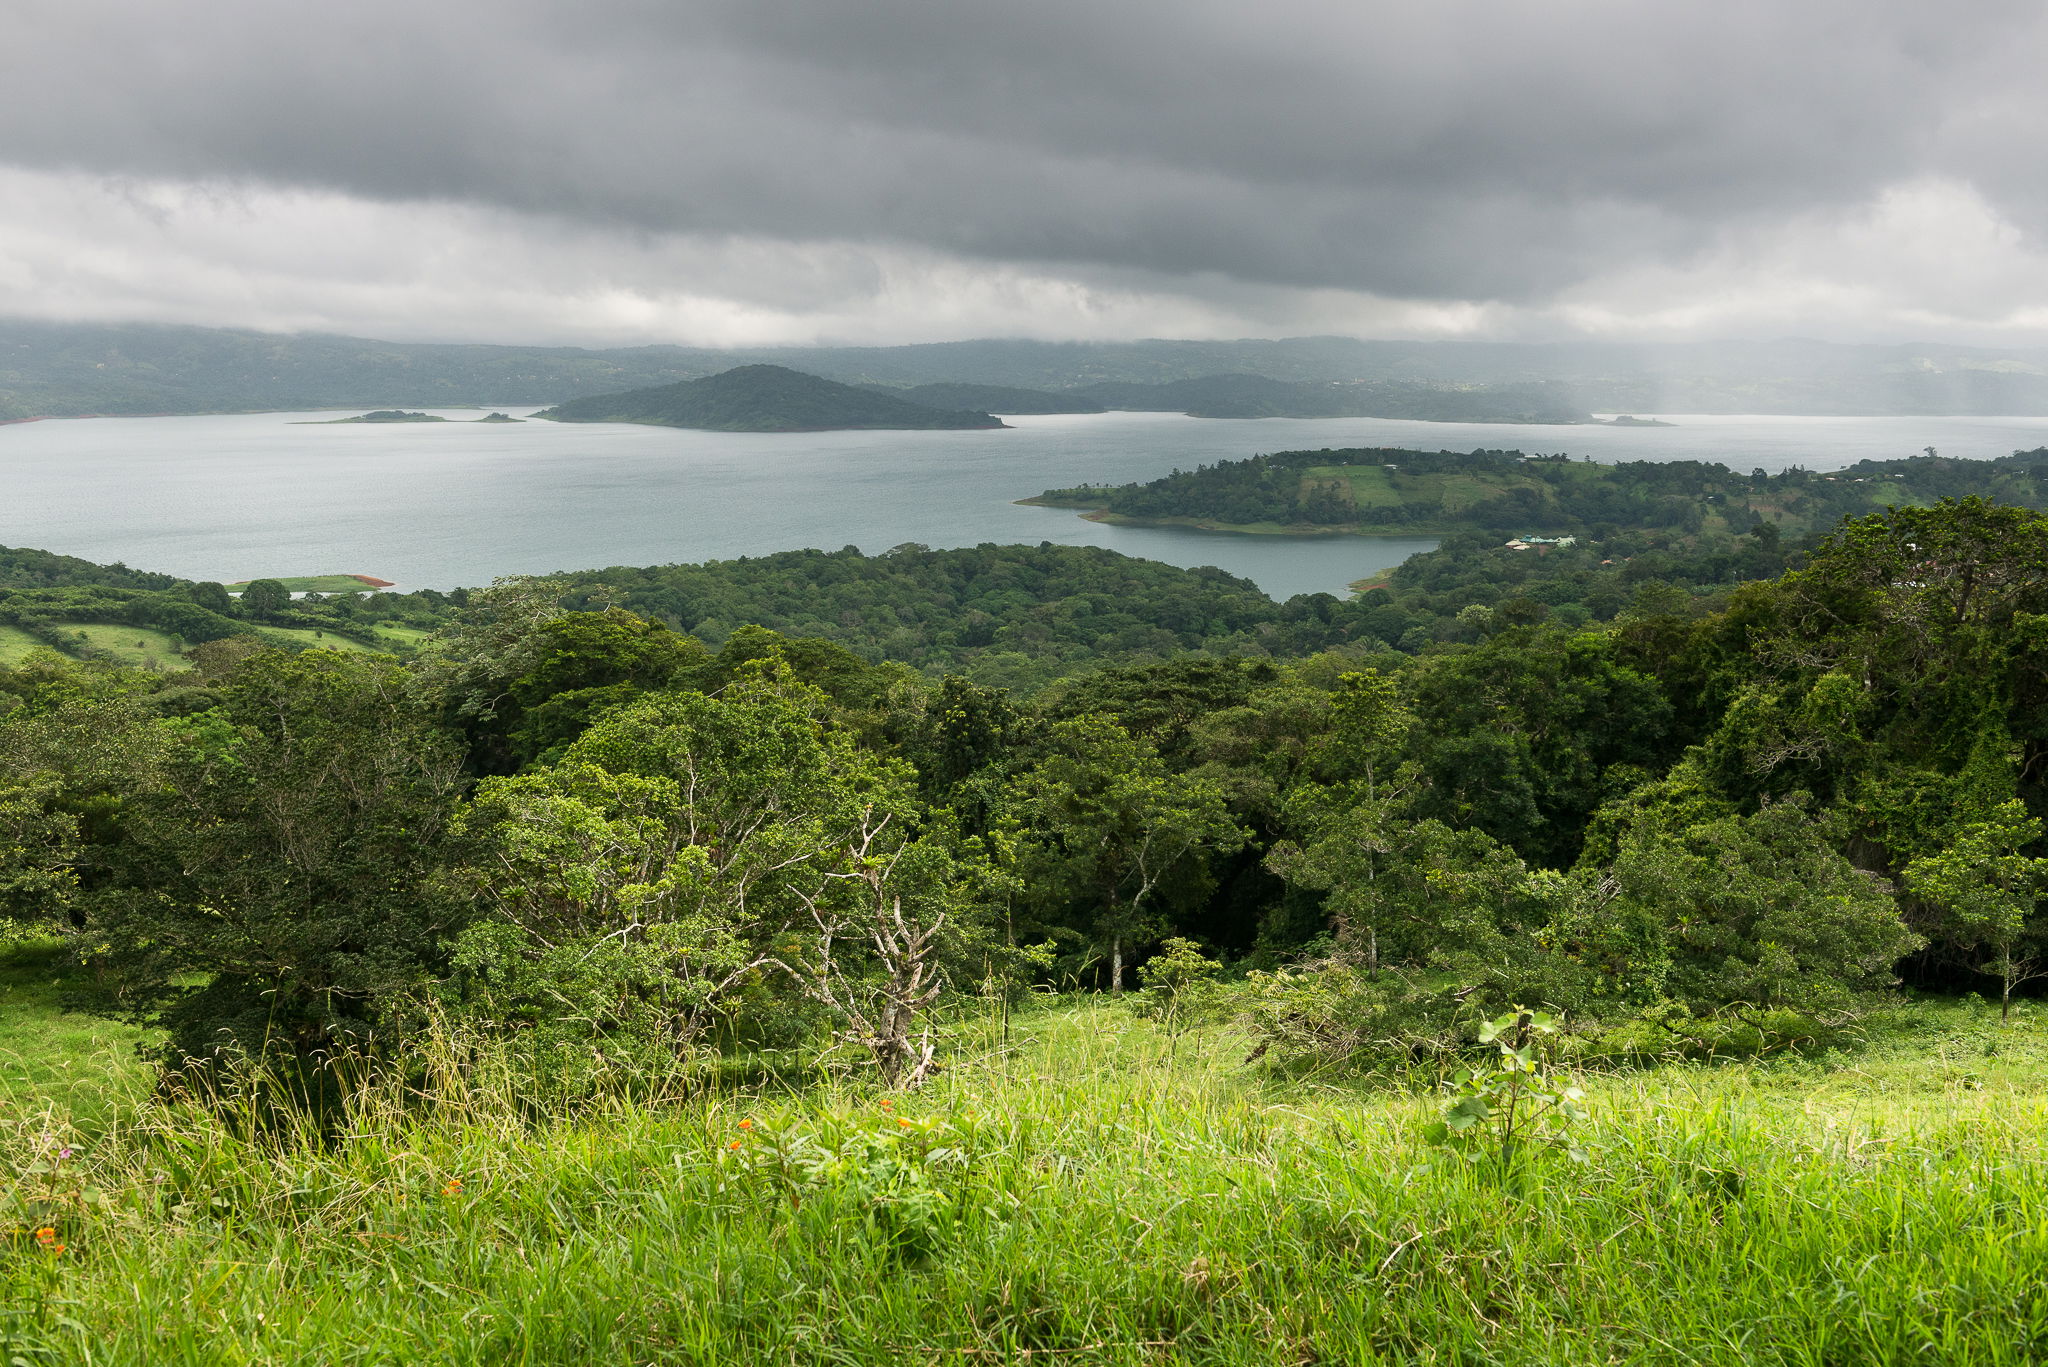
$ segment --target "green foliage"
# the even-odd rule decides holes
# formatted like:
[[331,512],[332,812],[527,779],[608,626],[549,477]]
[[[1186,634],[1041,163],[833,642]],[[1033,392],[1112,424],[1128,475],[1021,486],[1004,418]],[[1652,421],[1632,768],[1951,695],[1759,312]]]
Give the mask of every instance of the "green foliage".
[[1850,1007],[1860,994],[1893,984],[1896,962],[1922,943],[1903,923],[1887,882],[1855,867],[1834,848],[1827,828],[1796,803],[1773,804],[1752,815],[1722,818],[1672,832],[1650,831],[1625,838],[1608,868],[1583,874],[1578,895],[1560,903],[1547,943],[1595,975],[1595,997],[1639,1006],[1670,1000],[1703,1015],[1729,1006],[1814,1011]]
[[432,888],[460,784],[459,756],[406,696],[402,667],[381,657],[313,651],[295,655],[268,651],[245,660],[206,713],[154,723],[163,748],[159,769],[125,798],[105,886],[86,909],[83,953],[124,987],[128,1007],[170,1031],[170,1060],[281,1050],[297,1057],[370,1046],[395,1007],[440,963],[442,939],[460,925],[464,910]]
[[892,1261],[927,1262],[965,1225],[999,1223],[1003,1214],[992,1206],[972,1208],[968,1189],[977,1165],[988,1161],[994,1135],[969,1114],[904,1115],[887,1099],[870,1111],[821,1113],[803,1128],[777,1127],[745,1119],[734,1126],[720,1153],[722,1185],[766,1216],[785,1206],[794,1221],[835,1231],[851,1224],[863,1231]]
[[1160,935],[1159,902],[1178,883],[1206,881],[1208,859],[1237,850],[1247,836],[1232,818],[1218,788],[1198,777],[1173,774],[1154,749],[1104,717],[1088,715],[1054,725],[1045,756],[1016,780],[1014,801],[1027,841],[1020,863],[1027,883],[1041,902],[1064,901],[1082,918],[1094,960],[1108,959],[1110,990],[1121,993],[1127,955]]
[[1157,953],[1147,960],[1143,973],[1146,986],[1131,998],[1131,1009],[1141,1017],[1151,1020],[1177,1045],[1180,1037],[1196,1026],[1216,1017],[1227,1001],[1218,977],[1222,965],[1202,954],[1199,944],[1182,937],[1171,937],[1162,942]]
[[1578,1086],[1560,1085],[1553,1075],[1543,1050],[1560,1028],[1556,1016],[1517,1007],[1505,1015],[1485,1022],[1478,1030],[1478,1043],[1493,1046],[1496,1055],[1485,1064],[1467,1068],[1445,1086],[1451,1097],[1440,1119],[1427,1126],[1424,1133],[1430,1143],[1447,1147],[1467,1162],[1509,1167],[1535,1146],[1555,1146],[1577,1162],[1587,1162],[1587,1152],[1571,1139],[1571,1126],[1587,1118],[1579,1103],[1585,1095]]
[[282,612],[291,605],[291,594],[280,581],[272,579],[258,579],[248,583],[243,587],[240,597],[240,609],[247,615],[259,618],[267,617]]
[[2042,895],[2048,892],[2048,858],[2030,857],[2020,851],[2041,842],[2043,822],[2027,814],[2024,805],[2016,800],[2003,803],[1984,820],[1966,825],[1946,850],[1917,859],[1903,871],[1909,888],[1953,917],[1953,937],[1963,943],[1980,943],[1988,952],[1988,968],[2001,979],[2001,1016],[2009,1016],[2012,992],[2021,981],[2039,974],[2039,965],[2021,951]]
[[[1699,533],[1711,518],[1722,533],[1746,532],[1767,520],[1782,530],[1825,532],[1841,519],[1893,504],[1928,503],[1969,494],[2022,503],[2037,500],[2040,458],[2027,452],[1994,462],[1928,458],[1863,462],[1838,474],[1818,475],[1803,469],[1742,475],[1722,465],[1690,461],[1641,461],[1598,465],[1515,451],[1429,452],[1378,448],[1279,452],[1177,472],[1145,484],[1048,491],[1043,501],[1097,507],[1133,520],[1190,519],[1231,526],[1299,527],[1354,531],[1481,531],[1505,535],[1579,533],[1621,528]],[[1776,549],[1760,539],[1758,551]]]

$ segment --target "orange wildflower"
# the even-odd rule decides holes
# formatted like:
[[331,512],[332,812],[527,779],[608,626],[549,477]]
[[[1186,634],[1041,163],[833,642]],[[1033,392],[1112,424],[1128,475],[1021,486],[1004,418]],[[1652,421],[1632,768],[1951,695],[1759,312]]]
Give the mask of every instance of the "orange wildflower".
[[450,1178],[444,1186],[444,1196],[452,1197],[459,1194],[463,1188],[463,1182],[459,1179]]
[[728,1148],[732,1150],[736,1150],[742,1147],[742,1141],[738,1140],[733,1140],[728,1144]]
[[897,1123],[902,1127],[910,1127],[913,1123],[907,1119],[898,1116]]
[[751,1119],[743,1119],[738,1123],[738,1128],[742,1130],[750,1130],[753,1126]]

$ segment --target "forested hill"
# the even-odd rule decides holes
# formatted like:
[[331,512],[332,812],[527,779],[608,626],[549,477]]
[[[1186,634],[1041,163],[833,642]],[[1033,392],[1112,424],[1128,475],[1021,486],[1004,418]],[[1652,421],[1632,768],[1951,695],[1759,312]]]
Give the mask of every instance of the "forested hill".
[[1827,529],[1844,516],[1974,494],[2001,503],[2038,506],[2048,474],[2048,448],[1990,461],[1921,456],[1889,461],[1868,461],[1834,472],[1739,473],[1719,464],[1686,461],[1603,464],[1512,451],[1422,452],[1389,448],[1280,452],[1178,472],[1149,483],[1050,490],[1029,502],[1096,509],[1111,520],[1184,523],[1220,529],[1279,532],[1487,531],[1521,535],[1575,534],[1632,528],[1741,533],[1763,521],[1788,533]]
[[1370,417],[1422,421],[1564,424],[1589,421],[1588,415],[1555,387],[1532,384],[1491,386],[1382,382],[1291,382],[1250,374],[1211,375],[1161,384],[1100,383],[1076,391],[1114,410],[1179,412],[1203,418],[1295,418]]
[[878,430],[987,429],[1006,425],[987,413],[947,410],[771,365],[744,366],[704,379],[569,401],[535,415],[557,421],[630,423],[733,432],[784,432],[857,429]]
[[941,409],[1002,414],[1092,414],[1106,411],[1104,404],[1080,395],[998,385],[956,383],[933,383],[901,389],[878,385],[861,386],[875,392]]

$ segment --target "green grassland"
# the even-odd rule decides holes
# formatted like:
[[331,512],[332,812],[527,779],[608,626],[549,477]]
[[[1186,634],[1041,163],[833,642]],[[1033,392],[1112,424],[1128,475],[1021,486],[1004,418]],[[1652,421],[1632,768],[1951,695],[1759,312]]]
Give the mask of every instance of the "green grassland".
[[57,1038],[11,994],[0,1017],[0,1048],[38,1053],[50,1115],[16,1101],[3,1134],[17,1219],[54,1230],[55,1254],[21,1233],[0,1257],[0,1334],[15,1361],[37,1364],[1101,1363],[1733,1364],[2030,1363],[2048,1351],[2047,1011],[2027,1002],[2007,1027],[1982,1003],[1911,1006],[1869,1023],[1865,1038],[1825,1055],[1587,1075],[1581,1160],[1544,1148],[1509,1166],[1459,1161],[1420,1137],[1437,1108],[1427,1075],[1356,1081],[1288,1077],[1243,1064],[1247,1041],[1227,1026],[1170,1041],[1108,1000],[1058,1004],[1021,1016],[1010,1048],[987,1020],[958,1028],[952,1067],[922,1092],[889,1099],[855,1078],[711,1089],[669,1103],[622,1099],[574,1116],[518,1114],[511,1085],[488,1065],[447,1056],[432,1109],[399,1090],[365,1090],[338,1137],[286,1144],[190,1109],[158,1109],[113,1129],[63,1122],[112,1038]]
[[[292,593],[313,592],[324,594],[357,592],[364,593],[375,591],[375,587],[352,575],[335,574],[278,578],[274,580]],[[230,592],[239,593],[253,581],[237,581],[226,586]]]
[[432,637],[434,633],[425,629],[386,622],[371,624],[370,629],[375,635],[395,649],[408,650],[416,648]]
[[68,623],[62,628],[66,632],[83,638],[84,644],[101,655],[122,664],[160,670],[178,670],[188,667],[178,652],[178,643],[168,634],[147,628],[124,624],[96,623]]
[[0,943],[0,1125],[12,1127],[48,1115],[60,1116],[65,1127],[84,1133],[102,1133],[122,1112],[132,1109],[146,1093],[148,1072],[136,1048],[148,1035],[144,1030],[75,1009],[97,993],[94,982],[68,967],[58,945],[46,942]]
[[374,648],[336,633],[316,628],[293,628],[266,626],[257,629],[256,634],[268,640],[321,649],[348,652],[364,652]]
[[11,666],[19,663],[32,650],[44,647],[44,642],[15,626],[0,623],[0,666]]

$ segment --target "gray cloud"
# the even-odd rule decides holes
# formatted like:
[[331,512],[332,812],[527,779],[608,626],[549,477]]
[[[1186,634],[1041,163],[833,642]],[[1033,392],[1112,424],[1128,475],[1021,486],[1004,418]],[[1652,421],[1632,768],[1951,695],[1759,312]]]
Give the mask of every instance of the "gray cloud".
[[[471,206],[613,235],[865,246],[901,262],[919,254],[1148,293],[1167,287],[1212,300],[1272,286],[1296,313],[1301,291],[1532,307],[1615,273],[1725,258],[1730,241],[1874,204],[1897,185],[1956,184],[2033,241],[2048,224],[2048,194],[2032,151],[2048,128],[2036,70],[2048,47],[2048,13],[2023,0],[1982,0],[1944,9],[1889,0],[1431,0],[1431,4],[1215,0],[1042,0],[1027,6],[908,0],[627,0],[569,5],[558,0],[362,0],[347,6],[252,0],[169,7],[153,0],[30,0],[0,58],[0,162],[46,171],[316,191],[380,203]],[[846,290],[842,259],[822,285],[798,273],[789,290],[828,305]],[[677,283],[643,276],[628,284],[657,292]]]

